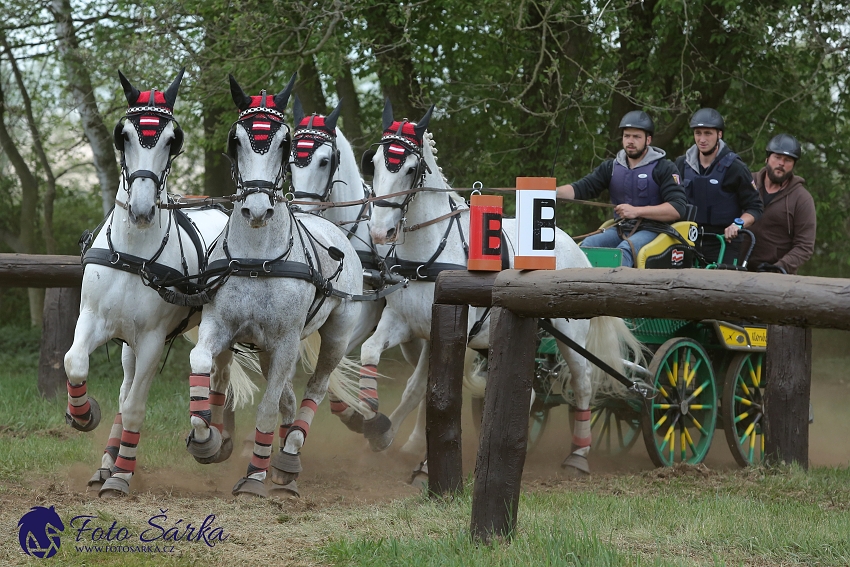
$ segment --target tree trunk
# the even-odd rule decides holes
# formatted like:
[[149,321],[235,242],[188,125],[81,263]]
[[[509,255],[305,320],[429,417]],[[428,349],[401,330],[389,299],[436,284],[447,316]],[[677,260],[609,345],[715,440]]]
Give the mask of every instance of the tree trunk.
[[359,101],[352,74],[350,61],[346,60],[343,65],[341,75],[335,82],[337,95],[342,104],[341,115],[343,122],[343,132],[350,143],[358,160],[365,150],[366,141],[363,135]]
[[111,130],[107,128],[98,110],[90,75],[81,54],[73,23],[70,0],[51,0],[50,7],[55,22],[58,41],[58,49],[68,81],[68,87],[73,96],[77,109],[80,113],[84,133],[92,149],[94,163],[100,187],[104,215],[112,209],[119,184],[119,171],[112,142]]
[[438,496],[459,492],[463,487],[461,440],[461,413],[464,360],[468,321],[468,305],[447,305],[433,304],[432,309],[431,344],[429,365],[428,388],[426,398],[426,429],[429,490],[432,495]]
[[[5,118],[6,112],[5,94],[0,84],[0,147],[9,159],[13,166],[20,182],[21,192],[21,208],[19,216],[19,236],[9,245],[17,245],[15,251],[28,254],[33,254],[37,251],[35,239],[38,199],[38,182],[23,157],[20,153],[6,126]],[[41,326],[43,307],[43,290],[31,288],[28,292],[31,322],[32,326]]]
[[66,377],[64,366],[64,356],[73,343],[74,334],[76,323],[79,313],[81,297],[81,288],[49,288],[46,294],[46,300],[44,308],[44,323],[41,340],[38,379],[38,389],[43,398],[54,399],[59,392],[65,392]]
[[812,333],[810,329],[772,325],[768,327],[768,341],[765,370],[765,460],[774,463],[796,463],[808,470],[809,419],[811,374]]
[[298,70],[298,76],[294,91],[298,96],[307,115],[314,113],[325,115],[328,113],[326,100],[324,95],[318,70],[316,67],[314,55],[304,57]]
[[[214,143],[211,148],[205,146],[204,153],[204,194],[213,197],[221,197],[232,194],[236,191],[231,176],[231,165],[223,154],[226,150],[226,144]],[[218,135],[219,125],[225,116],[231,111],[219,105],[210,97],[203,106],[203,123],[204,133],[207,140],[219,140],[222,138]]]
[[508,310],[496,307],[491,312],[491,343],[489,353],[489,376],[485,397],[481,436],[476,464],[471,517],[471,532],[475,540],[489,542],[493,536],[510,537],[516,525],[522,473],[527,449],[528,409],[530,404],[537,328],[537,318],[520,318]]

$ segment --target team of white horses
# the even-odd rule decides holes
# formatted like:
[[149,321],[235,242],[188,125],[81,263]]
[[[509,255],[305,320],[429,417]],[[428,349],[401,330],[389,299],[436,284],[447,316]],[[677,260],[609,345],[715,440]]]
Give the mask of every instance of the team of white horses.
[[[442,269],[466,267],[470,208],[449,186],[437,165],[435,142],[427,129],[433,107],[417,123],[394,119],[389,101],[385,104],[382,139],[363,157],[363,172],[373,175],[371,191],[364,182],[351,146],[336,125],[340,107],[327,116],[305,114],[295,96],[293,130],[287,125],[287,106],[295,78],[277,95],[247,96],[231,76],[231,90],[239,115],[226,140],[235,184],[232,214],[213,206],[185,208],[168,192],[169,167],[182,148],[183,134],[172,115],[183,71],[166,91],[139,91],[119,72],[129,108],[115,130],[115,144],[121,155],[122,179],[114,208],[85,252],[81,310],[73,345],[65,357],[69,399],[67,420],[74,428],[90,432],[101,420],[99,406],[86,393],[89,354],[110,339],[121,339],[124,376],[118,408],[101,463],[89,482],[103,497],[129,494],[149,389],[167,339],[198,326],[197,345],[191,350],[189,453],[202,464],[225,461],[233,450],[232,433],[223,427],[227,396],[236,405],[250,398],[254,384],[232,361],[235,343],[255,344],[266,388],[258,405],[252,455],[245,474],[234,486],[233,494],[266,496],[272,488],[298,494],[295,480],[301,470],[300,454],[317,408],[328,393],[331,411],[379,452],[390,446],[403,420],[418,406],[420,418],[402,451],[425,453],[424,398],[427,381],[434,276]],[[621,320],[603,317],[590,320],[554,320],[555,327],[617,368],[640,347]],[[561,344],[576,405],[572,450],[562,465],[587,473],[590,438],[589,410],[593,389],[602,377],[581,357]],[[377,369],[383,352],[397,345],[414,368],[398,407],[388,416],[380,411]],[[584,254],[565,232],[557,231],[557,268],[590,266]],[[467,346],[487,350],[489,330],[487,312],[471,310],[469,325],[479,327]],[[299,354],[311,362],[313,370],[299,407],[292,384]],[[504,220],[505,243],[512,263],[516,223]],[[482,396],[485,377],[469,373],[465,381],[475,396]],[[360,345],[359,365],[345,357]]]

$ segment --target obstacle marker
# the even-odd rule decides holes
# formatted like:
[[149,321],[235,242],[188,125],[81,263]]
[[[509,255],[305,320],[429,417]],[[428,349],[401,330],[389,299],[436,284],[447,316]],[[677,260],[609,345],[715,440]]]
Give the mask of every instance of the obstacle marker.
[[555,231],[556,179],[547,177],[518,177],[516,183],[517,237],[517,251],[514,262],[514,268],[522,270],[554,270],[556,262],[555,255]]
[[470,246],[468,264],[468,270],[483,271],[502,271],[502,241],[501,237],[503,205],[503,196],[473,194],[470,199]]

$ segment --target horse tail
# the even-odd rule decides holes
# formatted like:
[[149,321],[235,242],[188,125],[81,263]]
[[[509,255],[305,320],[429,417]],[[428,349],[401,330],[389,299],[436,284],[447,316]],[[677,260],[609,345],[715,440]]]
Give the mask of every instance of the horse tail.
[[[260,390],[250,377],[248,373],[262,374],[256,353],[250,352],[237,352],[234,357],[229,367],[230,379],[226,396],[228,405],[234,409],[253,403],[253,395]],[[184,338],[193,344],[198,344],[198,326],[182,334]]]
[[[605,316],[591,318],[585,347],[621,374],[626,374],[624,360],[636,364],[645,365],[645,359],[646,347],[637,340],[623,319]],[[627,389],[612,378],[604,371],[591,363],[592,370],[591,379],[593,385],[594,395],[602,393],[619,397],[629,397]]]
[[[330,375],[328,385],[328,391],[333,394],[340,400],[360,413],[362,405],[360,398],[360,365],[348,357],[343,357],[340,362]],[[314,372],[321,345],[321,338],[318,332],[315,332],[300,342],[299,349],[304,370],[310,375]]]
[[473,398],[483,398],[485,391],[487,379],[487,359],[482,357],[476,361],[476,352],[470,349],[466,349],[464,364],[463,386],[467,389]]

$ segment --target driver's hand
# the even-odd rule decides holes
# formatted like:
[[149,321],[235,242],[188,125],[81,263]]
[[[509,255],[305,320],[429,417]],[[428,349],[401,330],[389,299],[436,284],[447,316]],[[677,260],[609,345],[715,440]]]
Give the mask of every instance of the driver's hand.
[[619,204],[614,209],[616,213],[620,218],[629,219],[634,219],[639,218],[638,208],[628,204]]
[[727,227],[724,232],[726,242],[733,240],[738,235],[739,231],[739,226],[733,223]]

